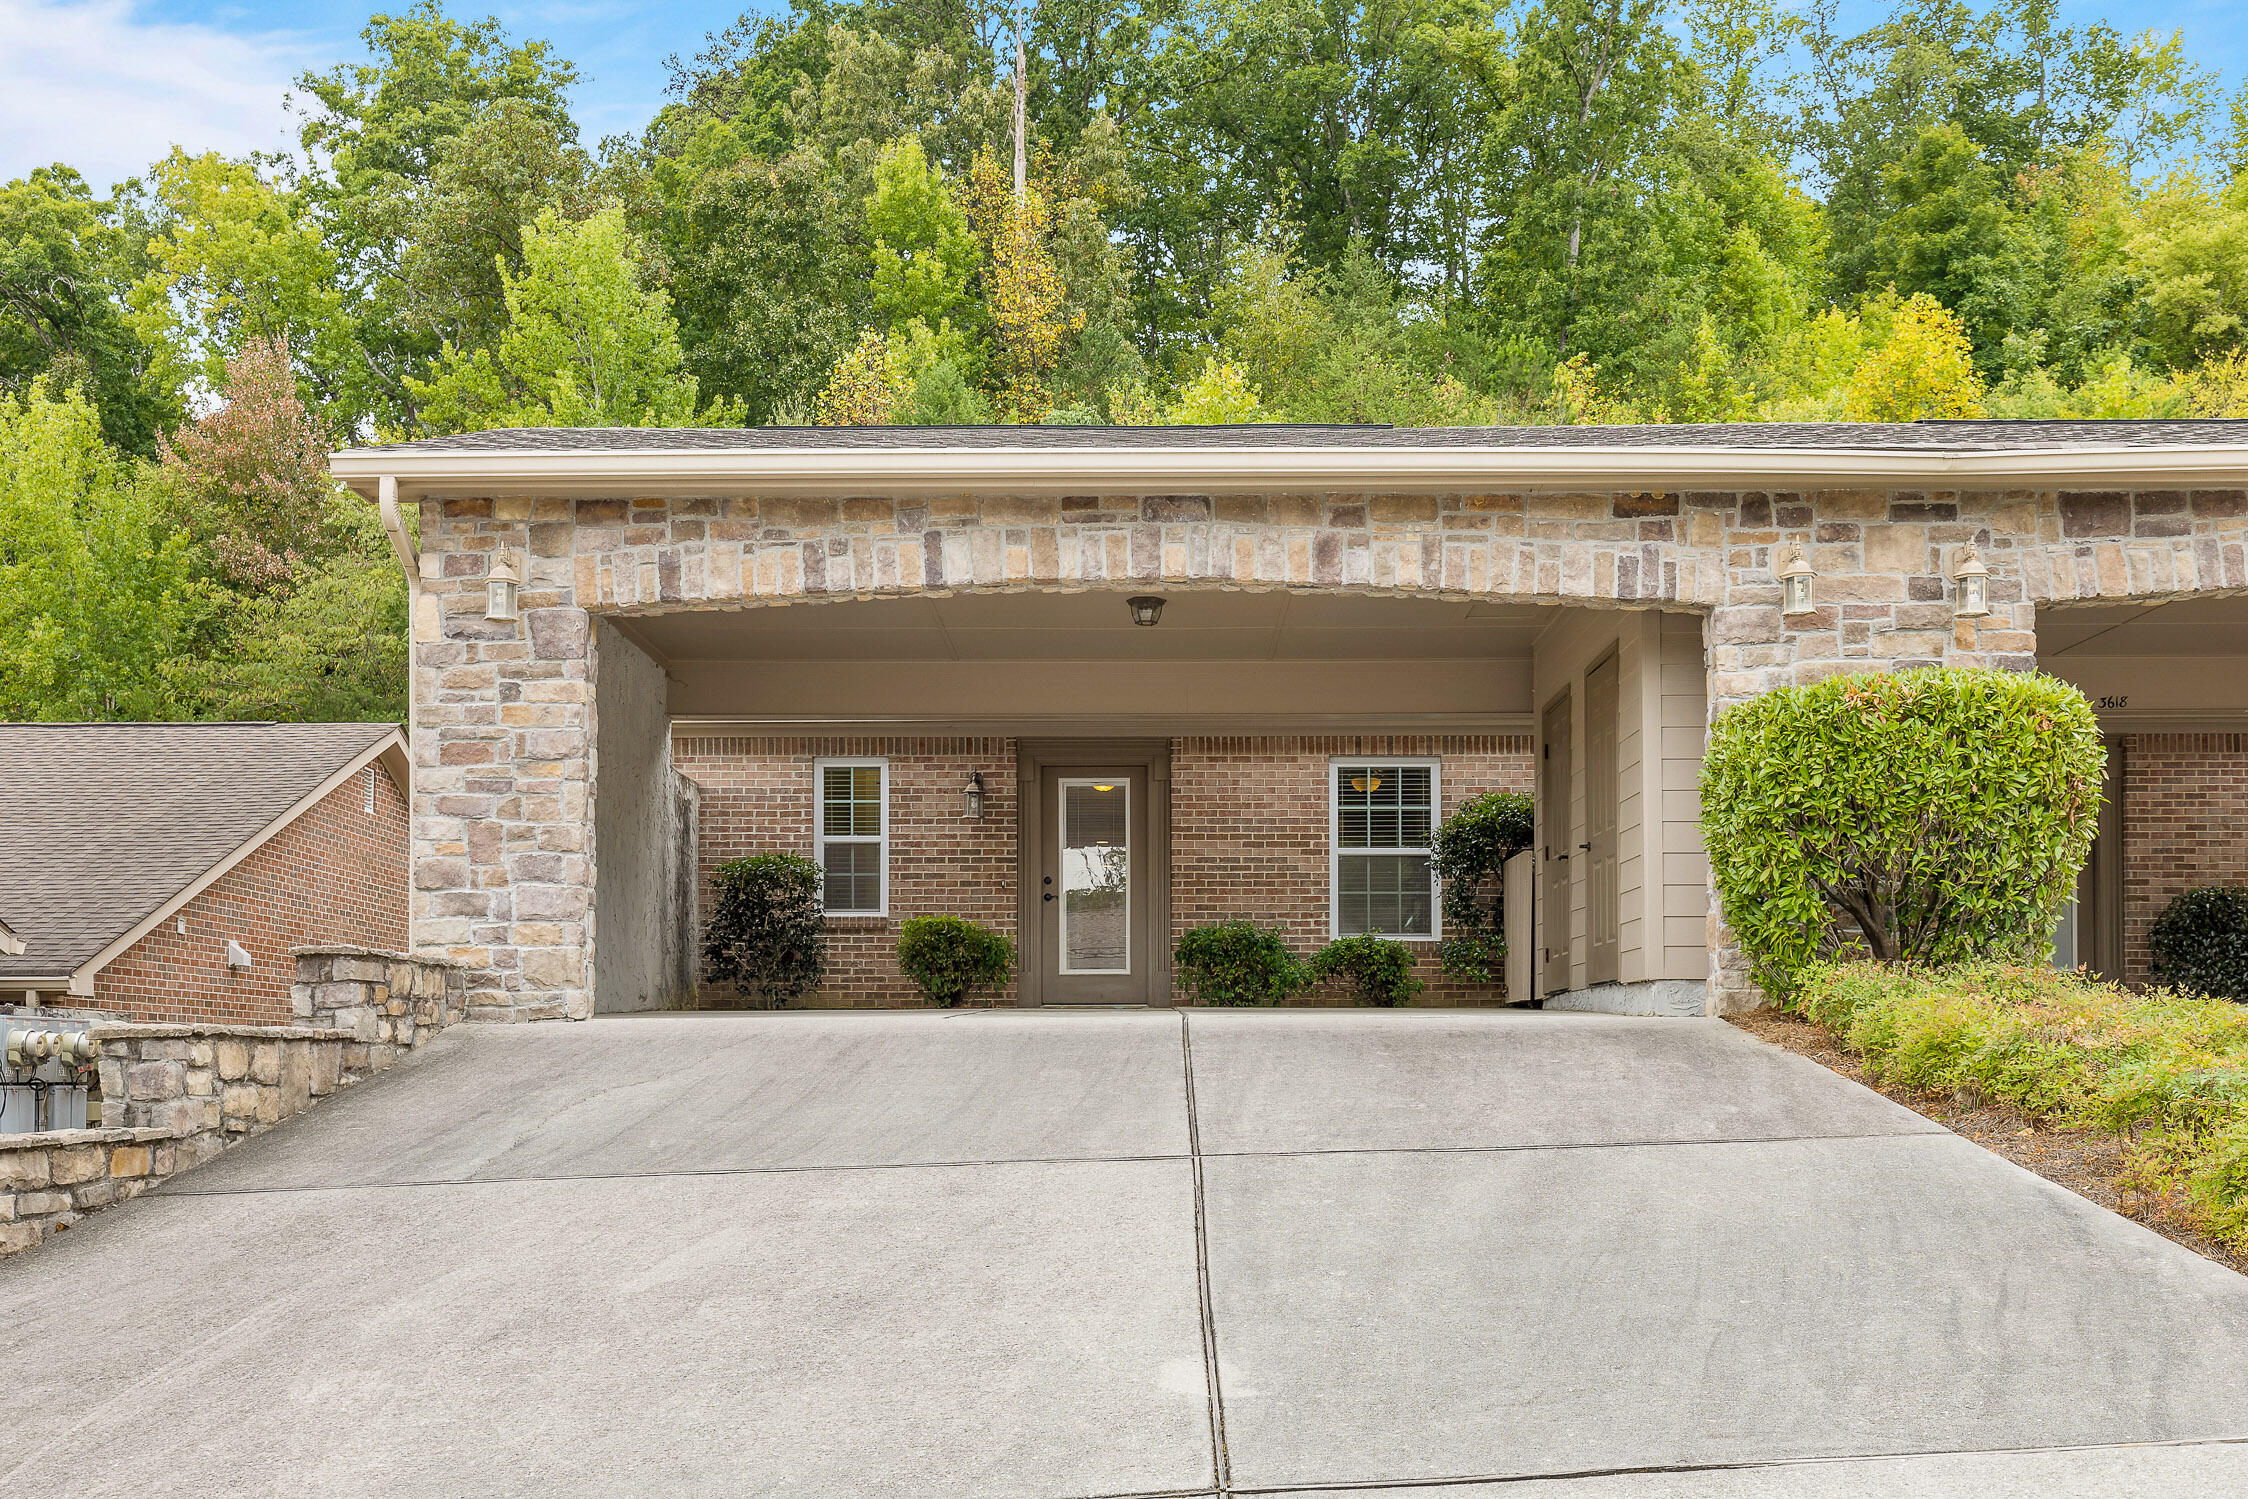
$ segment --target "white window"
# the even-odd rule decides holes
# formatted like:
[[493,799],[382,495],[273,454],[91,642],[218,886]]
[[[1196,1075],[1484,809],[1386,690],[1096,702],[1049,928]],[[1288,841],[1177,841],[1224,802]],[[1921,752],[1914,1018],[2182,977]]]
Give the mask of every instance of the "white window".
[[1374,934],[1405,940],[1432,940],[1440,935],[1439,903],[1431,863],[1432,843],[1440,804],[1439,767],[1436,759],[1336,759],[1330,764],[1331,860],[1331,928],[1335,937]]
[[887,763],[880,760],[820,760],[815,762],[815,831],[818,862],[824,871],[824,910],[829,915],[886,915],[887,891]]

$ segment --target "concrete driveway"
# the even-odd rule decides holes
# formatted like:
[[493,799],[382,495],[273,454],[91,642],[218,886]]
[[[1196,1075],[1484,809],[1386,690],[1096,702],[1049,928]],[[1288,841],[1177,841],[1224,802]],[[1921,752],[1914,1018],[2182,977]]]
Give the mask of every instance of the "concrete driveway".
[[989,1012],[642,1017],[452,1032],[388,1074],[0,1268],[0,1488],[105,1495],[776,1495],[817,1499],[1366,1494],[1442,1499],[1765,1499],[1769,1496],[2248,1494],[2248,1283],[1835,1076],[1720,1023],[1517,1012]]

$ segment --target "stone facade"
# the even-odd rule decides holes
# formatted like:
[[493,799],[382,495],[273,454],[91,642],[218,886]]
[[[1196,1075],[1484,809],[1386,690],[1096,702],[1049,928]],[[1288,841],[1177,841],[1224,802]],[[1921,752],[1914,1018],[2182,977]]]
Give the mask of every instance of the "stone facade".
[[[96,973],[91,1008],[136,1020],[287,1025],[303,1014],[292,1010],[293,950],[310,945],[346,941],[391,951],[407,946],[409,816],[404,793],[380,765],[370,765],[304,813]],[[227,941],[239,941],[254,959],[248,970],[227,967]]]
[[[473,967],[472,1012],[500,1019],[590,1014],[593,859],[587,852],[599,662],[588,617],[944,590],[1114,587],[1305,588],[1674,609],[1706,615],[1710,711],[1775,686],[1850,671],[1932,662],[2026,668],[2035,662],[2035,610],[2044,601],[2175,597],[2248,588],[2248,492],[1984,492],[1834,490],[1809,492],[1151,495],[1133,498],[984,495],[949,498],[460,499],[423,503],[424,582],[415,605],[414,686],[417,709],[414,878],[416,940]],[[1972,541],[1990,566],[1990,617],[1955,619],[1949,576],[1957,548]],[[1783,620],[1774,557],[1790,543],[1803,545],[1817,571],[1814,616]],[[484,618],[484,574],[497,554],[525,561],[522,622]],[[1712,960],[1719,992],[1740,987],[1738,970]]]
[[464,1015],[467,973],[449,962],[358,948],[324,948],[297,952],[292,999],[299,1025],[278,1027],[203,1023],[96,1022],[91,1031],[101,1050],[91,1070],[98,1080],[100,1128],[0,1136],[0,1255],[26,1249],[92,1211],[124,1201],[310,1106],[323,1097],[379,1072]]

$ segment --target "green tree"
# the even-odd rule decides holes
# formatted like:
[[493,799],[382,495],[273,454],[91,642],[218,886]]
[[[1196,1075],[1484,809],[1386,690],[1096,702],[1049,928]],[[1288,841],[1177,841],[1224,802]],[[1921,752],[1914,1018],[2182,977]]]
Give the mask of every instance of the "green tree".
[[2157,357],[2174,368],[2186,368],[2242,347],[2248,332],[2248,175],[2218,193],[2189,178],[2173,181],[2148,199],[2129,250],[2140,293],[2139,310],[2146,338]]
[[982,262],[982,251],[967,216],[939,171],[931,166],[918,139],[907,135],[884,147],[875,165],[875,189],[867,204],[867,225],[872,238],[872,299],[875,313],[895,325],[918,319],[934,330],[968,298],[968,283]]
[[0,187],[0,396],[25,393],[39,378],[52,375],[63,385],[79,385],[101,413],[104,439],[129,454],[149,456],[162,425],[178,417],[177,401],[151,373],[153,352],[128,322],[125,296],[146,260],[114,221],[114,205],[98,202],[78,172],[58,163]]
[[651,426],[727,425],[741,420],[737,406],[722,400],[703,405],[695,378],[686,371],[667,295],[647,280],[620,210],[607,209],[577,224],[563,223],[551,209],[526,232],[522,273],[500,272],[508,322],[491,348],[446,347],[430,381],[408,380],[427,431],[446,432],[492,427]]
[[1868,321],[1874,325],[1870,348],[1852,372],[1847,394],[1846,419],[1857,421],[1906,422],[1925,418],[1972,418],[1984,415],[1983,385],[1974,366],[1970,341],[1957,316],[1923,292],[1903,299],[1888,291],[1868,308]]
[[44,382],[18,400],[0,400],[0,719],[160,719],[175,716],[163,669],[196,627],[203,604],[191,582],[187,538],[165,527],[161,499],[102,439],[99,412],[74,389],[58,392]]

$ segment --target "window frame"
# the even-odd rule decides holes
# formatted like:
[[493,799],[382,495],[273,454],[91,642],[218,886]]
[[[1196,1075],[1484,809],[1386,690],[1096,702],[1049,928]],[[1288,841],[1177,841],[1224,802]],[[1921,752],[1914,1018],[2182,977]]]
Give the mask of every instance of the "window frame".
[[1426,767],[1430,773],[1430,828],[1432,843],[1427,847],[1368,848],[1347,850],[1351,856],[1421,855],[1432,859],[1429,877],[1431,930],[1426,934],[1381,933],[1385,939],[1413,943],[1434,943],[1442,941],[1441,888],[1433,867],[1433,836],[1443,817],[1441,757],[1404,755],[1330,756],[1325,769],[1328,818],[1327,833],[1329,889],[1328,929],[1330,941],[1344,938],[1340,922],[1340,866],[1346,854],[1340,843],[1340,769],[1355,766]]
[[[815,861],[822,871],[821,895],[824,918],[888,918],[891,875],[890,763],[886,756],[836,756],[816,758],[813,763],[812,805],[811,811]],[[877,769],[880,818],[879,834],[872,838],[861,835],[839,835],[831,838],[825,831],[825,772],[830,768]],[[827,908],[826,849],[831,842],[842,844],[875,844],[878,848],[878,904],[876,908],[838,910]]]

